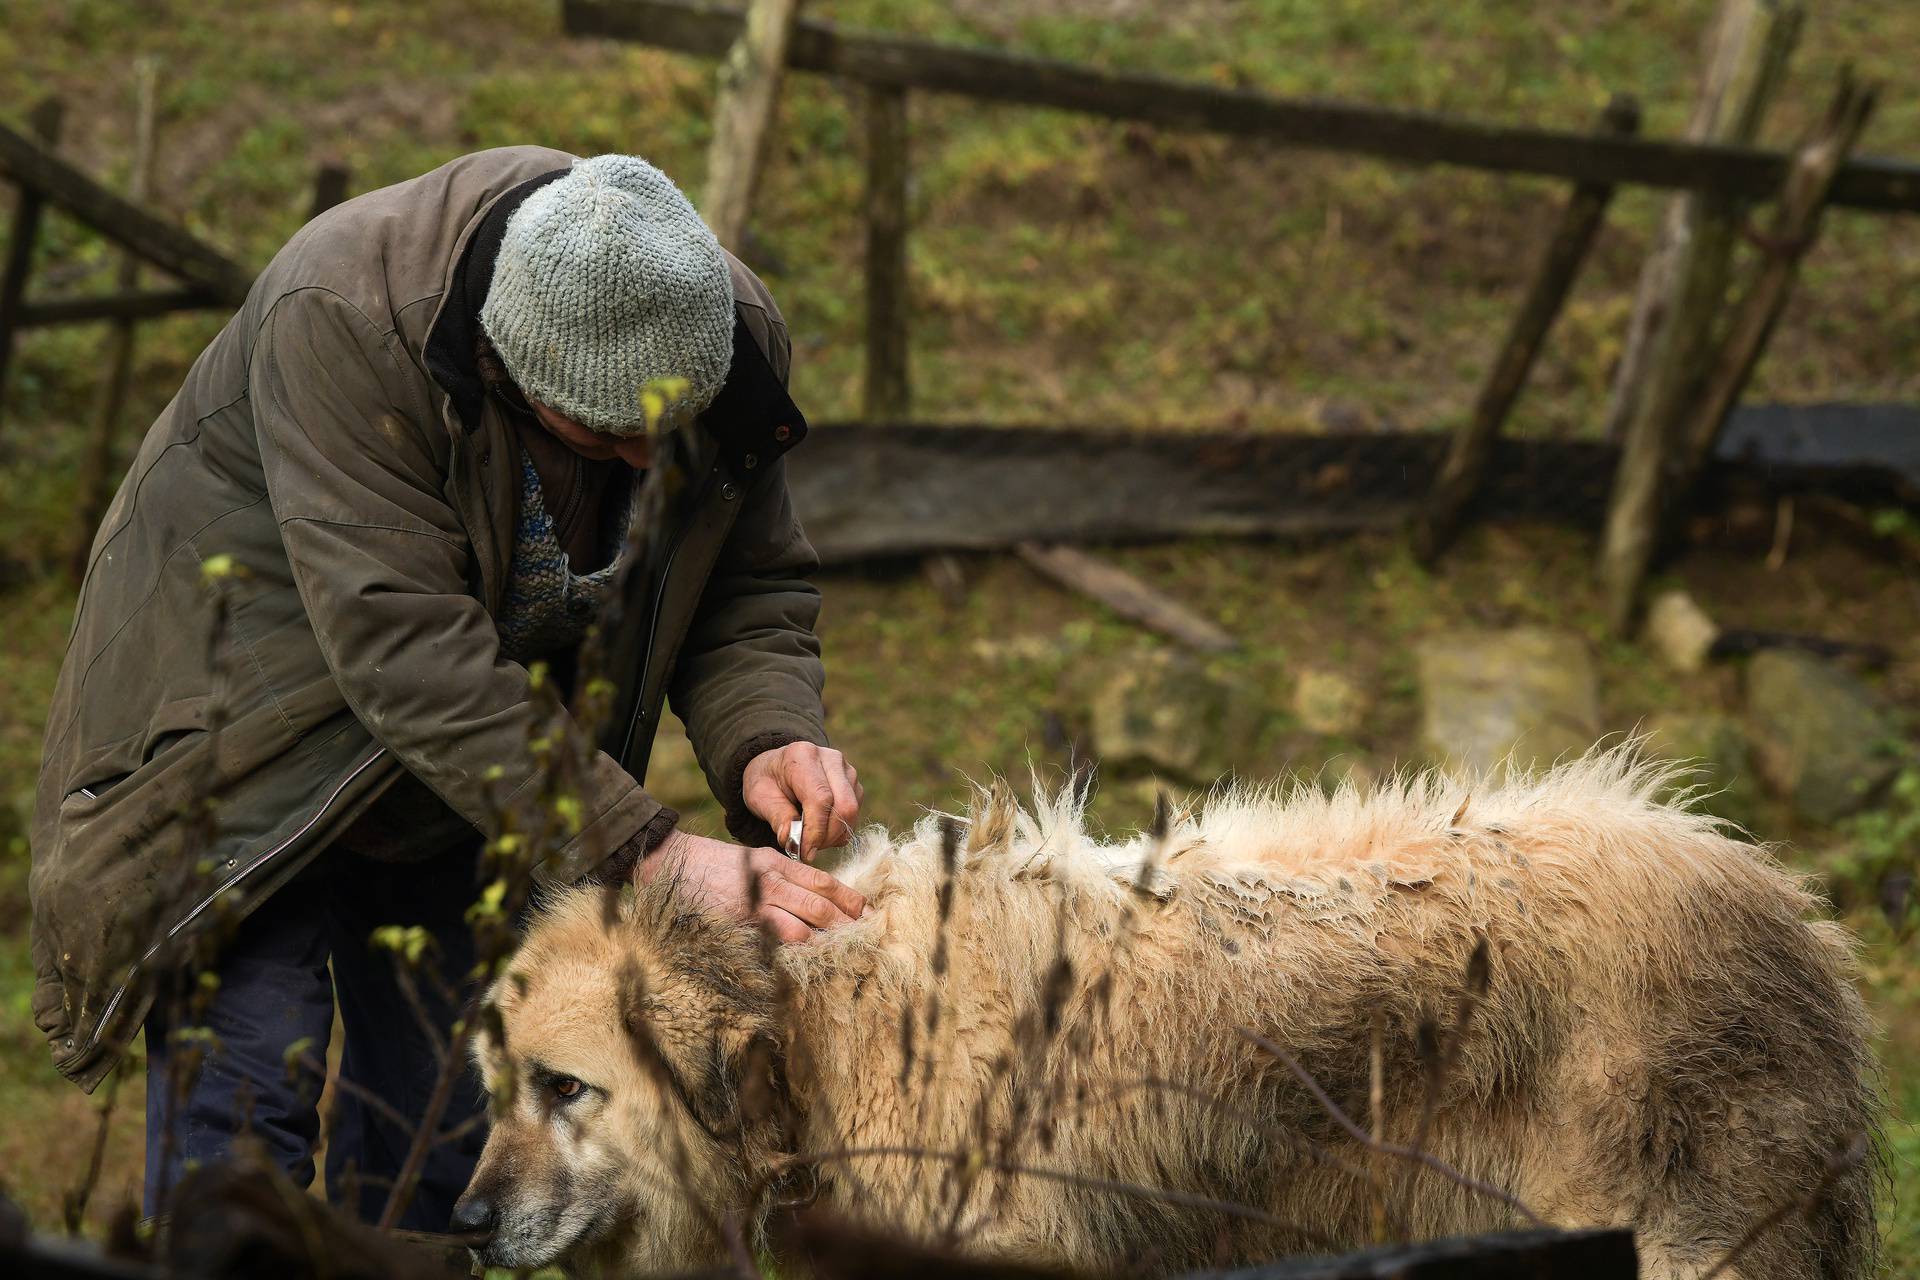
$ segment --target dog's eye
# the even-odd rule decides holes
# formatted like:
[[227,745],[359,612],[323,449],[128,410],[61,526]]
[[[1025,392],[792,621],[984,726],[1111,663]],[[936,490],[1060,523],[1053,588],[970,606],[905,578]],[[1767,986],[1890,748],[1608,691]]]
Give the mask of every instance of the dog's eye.
[[585,1088],[584,1084],[576,1078],[564,1076],[554,1078],[550,1086],[555,1094],[563,1099],[571,1099],[579,1095]]

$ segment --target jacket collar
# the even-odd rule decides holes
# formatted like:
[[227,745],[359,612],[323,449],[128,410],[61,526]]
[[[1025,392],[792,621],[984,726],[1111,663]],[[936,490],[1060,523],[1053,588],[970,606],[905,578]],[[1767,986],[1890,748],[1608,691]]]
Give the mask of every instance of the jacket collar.
[[[559,168],[521,183],[499,196],[483,211],[449,273],[446,292],[424,346],[428,372],[449,397],[459,423],[468,434],[480,429],[485,392],[474,357],[475,341],[480,332],[479,314],[489,290],[494,266],[509,219],[530,194],[569,172]],[[714,438],[729,469],[743,481],[799,443],[807,435],[807,422],[740,316],[737,304],[731,362],[722,390],[697,420]]]
[[530,194],[569,172],[564,168],[550,171],[512,187],[487,206],[450,268],[445,294],[424,348],[428,372],[448,395],[461,425],[469,434],[479,429],[485,394],[475,360],[475,341],[480,332],[479,315],[489,290],[493,269],[508,221]]

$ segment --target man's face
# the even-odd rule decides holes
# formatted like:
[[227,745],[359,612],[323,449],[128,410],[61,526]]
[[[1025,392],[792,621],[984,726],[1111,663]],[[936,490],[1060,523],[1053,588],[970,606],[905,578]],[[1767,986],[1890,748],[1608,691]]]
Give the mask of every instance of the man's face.
[[652,441],[648,436],[624,437],[595,431],[576,422],[552,407],[529,399],[530,406],[542,425],[553,435],[583,457],[597,461],[618,459],[639,470],[647,469],[651,463]]

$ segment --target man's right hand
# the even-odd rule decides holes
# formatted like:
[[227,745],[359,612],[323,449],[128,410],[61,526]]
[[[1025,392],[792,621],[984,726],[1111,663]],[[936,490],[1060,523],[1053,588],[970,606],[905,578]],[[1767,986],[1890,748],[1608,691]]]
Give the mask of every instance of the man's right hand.
[[865,910],[864,897],[826,872],[787,857],[771,848],[750,848],[675,830],[638,864],[634,875],[646,883],[669,869],[709,908],[743,920],[749,913],[749,877],[758,878],[758,917],[782,942],[804,942],[817,930],[856,920]]

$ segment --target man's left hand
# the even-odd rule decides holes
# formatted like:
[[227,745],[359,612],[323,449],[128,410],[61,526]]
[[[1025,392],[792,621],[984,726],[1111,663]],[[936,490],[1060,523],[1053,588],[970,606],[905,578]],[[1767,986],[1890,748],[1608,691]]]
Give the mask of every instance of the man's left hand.
[[784,842],[786,832],[793,819],[802,819],[801,858],[810,864],[822,848],[841,846],[851,835],[865,794],[855,770],[838,750],[800,741],[762,753],[749,763],[743,775],[743,803],[774,830],[776,842]]

